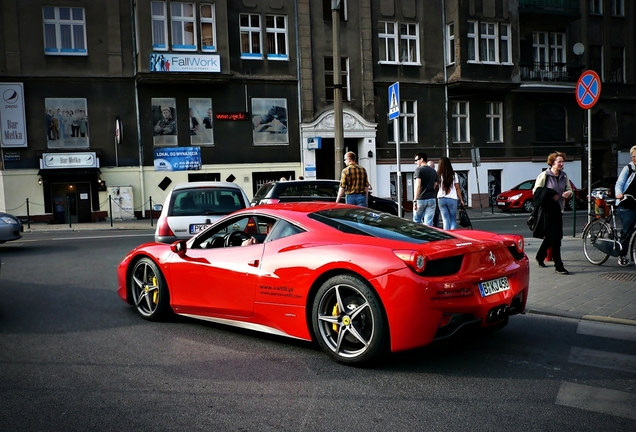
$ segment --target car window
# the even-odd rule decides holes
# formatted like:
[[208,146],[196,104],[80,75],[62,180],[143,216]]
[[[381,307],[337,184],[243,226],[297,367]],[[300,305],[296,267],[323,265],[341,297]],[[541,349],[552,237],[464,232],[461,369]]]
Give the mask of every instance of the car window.
[[245,207],[240,191],[228,188],[195,188],[191,189],[185,189],[174,192],[169,211],[169,216],[221,215],[225,215]]
[[254,196],[254,199],[266,197],[273,188],[275,184],[273,183],[266,183],[260,187]]
[[304,230],[284,220],[280,220],[273,228],[269,234],[269,236],[267,239],[268,242],[284,238],[300,233],[304,232]]
[[529,180],[531,181],[526,181],[520,184],[514,188],[512,189],[519,190],[528,190],[532,189],[534,184],[534,180]]
[[441,231],[385,213],[380,213],[367,209],[335,208],[308,214],[309,217],[341,231],[352,234],[365,235],[388,239],[419,243],[456,238],[449,233]]
[[278,196],[281,197],[295,196],[299,196],[299,192],[298,189],[300,189],[296,186],[283,186],[279,188],[278,192]]

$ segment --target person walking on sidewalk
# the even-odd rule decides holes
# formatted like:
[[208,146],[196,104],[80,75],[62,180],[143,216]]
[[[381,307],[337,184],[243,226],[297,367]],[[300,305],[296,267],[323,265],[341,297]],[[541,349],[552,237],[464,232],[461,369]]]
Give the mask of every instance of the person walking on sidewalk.
[[543,213],[533,234],[536,237],[543,237],[543,241],[536,255],[536,261],[540,267],[546,267],[544,261],[547,257],[548,249],[552,248],[552,257],[555,264],[555,271],[560,274],[570,274],[565,268],[561,256],[561,243],[563,236],[563,213],[565,200],[572,195],[572,189],[567,175],[563,170],[566,154],[561,152],[555,152],[548,155],[547,164],[551,167],[538,174],[533,190],[535,206],[540,205]]
[[437,175],[438,173],[439,190],[437,196],[444,230],[453,230],[457,228],[456,215],[457,217],[458,200],[463,207],[464,204],[457,174],[454,171],[449,158],[443,155],[439,161]]
[[[618,262],[621,267],[629,266],[629,260],[627,256],[630,238],[635,228],[636,222],[636,146],[632,146],[630,150],[631,161],[623,168],[617,180],[615,187],[615,195],[618,207],[617,214],[621,222],[621,243],[622,247]],[[631,197],[625,196],[630,194]]]
[[[433,226],[437,228],[439,225],[440,212],[439,207],[437,196],[439,189],[439,182],[436,182],[434,193],[435,193],[435,201],[436,203],[435,212],[433,220]],[[428,162],[428,166],[435,170],[435,162],[431,160],[429,161]]]
[[415,155],[415,162],[417,166],[414,173],[415,183],[413,207],[413,221],[420,224],[424,218],[424,224],[428,226],[432,226],[437,206],[435,198],[436,198],[435,189],[437,182],[437,174],[434,169],[429,166],[426,153],[420,152]]
[[335,203],[339,202],[343,194],[345,194],[346,203],[367,207],[368,189],[370,185],[366,170],[356,163],[356,154],[348,151],[345,155],[344,161],[347,166],[342,170],[341,177],[340,186]]

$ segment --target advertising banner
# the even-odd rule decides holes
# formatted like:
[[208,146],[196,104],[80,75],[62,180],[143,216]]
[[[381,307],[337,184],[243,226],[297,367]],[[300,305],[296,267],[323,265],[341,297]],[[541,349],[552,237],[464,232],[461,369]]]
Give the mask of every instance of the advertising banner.
[[154,163],[155,171],[177,171],[200,170],[202,164],[200,147],[173,147],[169,148],[154,148]]
[[10,148],[27,147],[27,141],[24,100],[23,95],[23,83],[0,83],[0,132],[1,134],[0,141],[2,148]]
[[150,63],[149,67],[151,72],[196,72],[221,73],[220,59],[220,55],[179,54],[165,53],[151,53],[149,58]]

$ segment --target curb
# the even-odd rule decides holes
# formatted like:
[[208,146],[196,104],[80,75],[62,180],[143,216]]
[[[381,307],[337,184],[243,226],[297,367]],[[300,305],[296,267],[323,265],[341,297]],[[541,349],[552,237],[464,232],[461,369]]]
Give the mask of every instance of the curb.
[[627,319],[592,315],[584,315],[563,311],[557,311],[546,309],[540,309],[528,308],[523,312],[526,314],[530,314],[547,316],[565,318],[589,321],[601,322],[626,325],[632,326],[636,326],[636,320]]

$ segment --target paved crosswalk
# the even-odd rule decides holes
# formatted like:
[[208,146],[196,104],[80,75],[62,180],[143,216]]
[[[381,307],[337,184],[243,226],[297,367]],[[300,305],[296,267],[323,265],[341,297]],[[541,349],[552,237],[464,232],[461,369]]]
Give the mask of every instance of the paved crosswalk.
[[[626,391],[587,385],[568,381],[561,383],[556,400],[557,405],[566,406],[636,420],[636,389],[632,388]],[[636,356],[627,354],[573,346],[570,350],[568,361],[569,363],[623,372],[636,377]],[[626,341],[632,348],[636,340],[636,326],[581,321],[577,328],[577,334]]]

